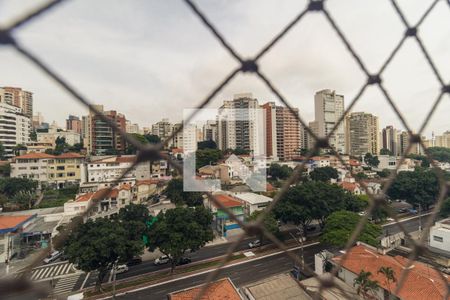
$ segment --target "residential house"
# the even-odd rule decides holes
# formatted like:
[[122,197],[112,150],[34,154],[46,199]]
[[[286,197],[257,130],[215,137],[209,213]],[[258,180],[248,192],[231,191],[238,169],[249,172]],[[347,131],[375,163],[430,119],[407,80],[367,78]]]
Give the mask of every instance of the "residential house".
[[[210,209],[213,215],[213,225],[218,232],[223,236],[227,236],[242,231],[239,226],[228,214],[212,201],[208,197],[205,201],[205,206]],[[238,220],[243,221],[244,219],[244,212],[242,203],[236,199],[229,195],[216,193],[214,196],[222,205],[230,210]]]
[[363,191],[359,183],[355,182],[342,181],[337,184],[342,187],[345,190],[355,195],[359,195],[363,194]]
[[90,192],[92,193],[87,193],[79,195],[73,200],[70,200],[64,203],[64,214],[68,216],[73,216],[82,214],[89,210],[93,203],[93,197],[94,193]]
[[264,209],[274,200],[271,198],[263,195],[247,192],[249,193],[238,193],[234,194],[234,197],[241,202],[244,209],[245,216],[247,217],[251,215],[256,211],[259,211]]
[[[366,245],[360,244],[348,250],[346,259],[342,260],[342,254],[333,258],[329,261],[333,264],[341,263],[342,265],[337,277],[350,286],[354,286],[355,279],[361,271],[370,272],[370,280],[378,281],[378,287],[373,292],[368,292],[368,296],[372,297],[372,299],[391,299],[414,300],[446,299],[447,291],[450,282],[450,277],[437,271],[433,267],[419,261],[415,261],[409,268],[409,272],[402,283],[402,287],[396,292],[402,273],[409,265],[409,259],[399,255],[391,256],[378,253],[376,249]],[[388,281],[386,277],[378,271],[383,267],[390,268],[393,270],[396,281]]]
[[135,185],[134,185],[132,190],[133,192],[133,202],[136,203],[142,203],[149,199],[149,197],[158,193],[161,192],[164,182],[163,180],[155,179],[149,179],[145,180],[137,180]]
[[443,252],[448,255],[450,255],[450,218],[435,222],[435,225],[430,228],[430,233],[429,244],[431,250],[436,249]]
[[[229,278],[224,278],[208,284],[208,287],[205,291],[201,299],[222,300],[241,300],[243,299],[237,289]],[[195,300],[201,291],[204,286],[201,285],[170,293],[168,296],[168,300]]]
[[214,179],[219,179],[221,184],[229,184],[231,181],[231,171],[230,167],[226,164],[220,164],[218,165],[207,165],[200,168],[199,168],[198,172],[199,176],[203,178]]

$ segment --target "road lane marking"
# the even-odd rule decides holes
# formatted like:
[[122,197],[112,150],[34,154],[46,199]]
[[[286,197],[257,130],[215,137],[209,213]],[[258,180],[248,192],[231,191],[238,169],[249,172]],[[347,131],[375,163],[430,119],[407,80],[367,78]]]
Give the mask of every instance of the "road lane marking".
[[[430,211],[429,213],[421,214],[420,216],[418,215],[403,219],[400,219],[398,223],[402,223],[408,221],[424,216],[430,215],[431,213]],[[391,222],[386,224],[380,225],[383,227],[385,227],[397,224],[397,222],[393,221]]]
[[88,272],[80,288],[81,289],[83,289],[91,273],[92,272]]
[[[170,283],[186,279],[205,274],[209,273],[214,271],[216,269],[211,269],[203,271],[193,274],[187,275],[182,277],[176,278],[162,282],[157,283],[147,286],[138,288],[124,292],[115,294],[117,296],[122,296],[136,292],[159,286]],[[257,257],[247,260],[226,265],[221,268],[225,269],[244,264],[270,257],[278,255],[285,253],[284,249],[280,251]],[[303,249],[320,244],[319,242],[314,242],[309,244],[304,245]],[[302,248],[302,246],[297,246],[286,250],[289,251],[294,251]],[[111,299],[110,295],[109,297],[99,298],[100,299]]]

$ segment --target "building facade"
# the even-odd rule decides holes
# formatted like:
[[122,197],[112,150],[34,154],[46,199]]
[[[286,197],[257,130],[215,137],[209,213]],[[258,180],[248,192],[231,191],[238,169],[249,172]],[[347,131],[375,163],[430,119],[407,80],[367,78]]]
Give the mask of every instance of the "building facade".
[[169,121],[168,119],[162,119],[162,120],[152,125],[152,134],[155,135],[156,135],[162,139],[160,140],[164,140],[169,137],[172,131],[172,125]]
[[[317,135],[320,137],[325,137],[331,132],[344,113],[344,96],[335,93],[337,92],[327,89],[316,92],[315,97],[315,120],[317,128]],[[334,132],[330,137],[329,142],[330,146],[339,153],[345,153],[346,148],[345,145],[346,140],[345,137],[345,126],[344,121],[341,121]]]
[[14,87],[2,87],[0,90],[0,103],[4,103],[18,107],[22,109],[22,113],[26,116],[31,120],[33,117],[33,95],[31,92]]
[[60,130],[53,126],[46,131],[48,132],[37,132],[36,134],[37,138],[37,142],[47,144],[52,144],[53,148],[56,144],[56,140],[59,136],[59,138],[64,138],[67,144],[72,146],[76,144],[81,142],[81,134],[73,131],[64,131]]
[[0,141],[3,145],[5,149],[4,157],[11,157],[14,155],[13,150],[15,146],[20,144],[25,145],[30,141],[31,123],[30,118],[22,114],[22,109],[18,107],[8,104],[4,102],[0,102]]
[[399,144],[399,131],[396,129],[391,125],[388,126],[382,129],[381,134],[381,149],[386,149],[390,151],[392,155],[396,156],[401,154]]
[[356,156],[362,156],[368,153],[375,154],[375,155],[379,153],[379,132],[378,117],[368,113],[360,112],[349,113],[345,120],[346,136],[346,153]]
[[79,117],[78,116],[70,115],[69,116],[67,120],[66,118],[66,130],[74,132],[80,135],[81,135],[82,129],[82,123]]

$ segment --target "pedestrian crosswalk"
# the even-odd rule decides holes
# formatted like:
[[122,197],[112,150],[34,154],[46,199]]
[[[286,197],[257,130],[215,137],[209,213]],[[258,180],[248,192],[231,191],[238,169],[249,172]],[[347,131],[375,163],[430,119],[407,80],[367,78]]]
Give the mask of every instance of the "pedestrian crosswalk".
[[53,278],[56,276],[67,275],[65,274],[75,273],[75,269],[73,268],[73,264],[68,262],[60,262],[62,263],[58,263],[44,266],[36,268],[32,270],[31,279],[32,280],[37,281],[35,280],[40,280]]
[[58,295],[66,293],[72,292],[78,280],[81,275],[81,273],[75,273],[75,274],[65,277],[58,279],[53,290],[53,295]]

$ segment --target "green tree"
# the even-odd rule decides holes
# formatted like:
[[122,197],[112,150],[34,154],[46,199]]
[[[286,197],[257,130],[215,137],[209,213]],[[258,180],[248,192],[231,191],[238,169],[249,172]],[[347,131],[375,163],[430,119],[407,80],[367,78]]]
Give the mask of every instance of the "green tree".
[[386,284],[388,287],[388,292],[391,293],[390,283],[392,282],[394,283],[397,281],[395,275],[395,271],[390,267],[386,267],[382,266],[377,272],[379,274],[383,274],[385,278],[386,282]]
[[392,156],[393,154],[393,152],[386,148],[382,148],[380,151],[380,155],[388,155]]
[[[331,246],[344,247],[361,218],[359,215],[353,212],[345,211],[338,211],[332,213],[326,220],[324,229],[321,238],[321,242]],[[356,240],[361,241],[373,246],[377,246],[379,243],[378,237],[382,234],[382,228],[378,225],[368,222],[364,225],[363,229]]]
[[[380,222],[386,219],[388,215],[387,211],[384,207],[378,206],[372,211],[371,217],[372,220],[376,222]],[[369,196],[367,195],[358,195],[356,198],[360,206],[360,210],[353,210],[351,211],[358,212],[366,210],[369,205]]]
[[204,166],[211,164],[216,163],[222,158],[223,158],[223,154],[221,150],[217,149],[213,149],[205,148],[207,149],[197,150],[196,153],[196,169],[198,169]]
[[4,163],[6,164],[1,164],[0,167],[0,177],[9,177],[11,172],[11,164],[9,163]]
[[292,174],[293,170],[293,169],[285,165],[281,166],[281,165],[276,163],[272,163],[269,168],[268,171],[268,175],[274,180],[282,180],[286,179]]
[[36,199],[36,194],[33,193],[28,191],[19,191],[11,198],[10,202],[14,203],[15,204],[22,209],[31,209]]
[[162,212],[157,215],[157,220],[150,229],[150,234],[151,238],[148,246],[150,251],[158,249],[163,253],[171,258],[171,274],[176,265],[185,254],[188,249],[192,252],[199,250],[202,247],[209,241],[213,240],[213,232],[211,227],[212,215],[206,208],[199,206],[200,207],[190,208],[179,207]]
[[203,198],[201,193],[197,192],[184,192],[183,187],[183,180],[179,178],[175,178],[170,180],[166,189],[165,193],[170,200],[174,203],[178,205],[186,204],[187,206],[191,207],[203,205]]
[[320,181],[327,182],[331,180],[332,179],[337,179],[338,177],[338,173],[336,169],[328,166],[324,167],[322,167],[316,168],[310,172],[310,178],[315,181]]
[[368,166],[377,168],[379,164],[379,160],[378,157],[373,155],[370,153],[366,153],[364,157],[364,161]]
[[439,192],[439,186],[436,174],[431,170],[421,168],[417,168],[414,172],[399,172],[392,184],[388,189],[387,193],[391,199],[403,199],[412,205],[415,206],[421,205],[422,209],[428,210],[429,208],[435,201]]
[[444,200],[443,204],[439,213],[441,217],[445,218],[450,217],[450,198],[448,198]]
[[68,146],[68,150],[69,152],[73,152],[80,153],[81,151],[84,147],[83,143],[82,142],[80,143],[76,143],[72,146]]
[[226,155],[227,154],[243,155],[247,155],[250,154],[250,151],[245,149],[239,148],[235,148],[237,149],[227,149],[224,151]]
[[386,178],[390,176],[391,172],[389,169],[384,169],[381,171],[377,172],[377,175],[382,178]]
[[197,148],[198,150],[209,149],[217,149],[217,143],[211,140],[205,140],[207,141],[202,141],[197,143]]
[[370,278],[372,274],[371,272],[366,272],[363,270],[361,270],[357,277],[354,280],[353,286],[356,287],[357,285],[357,293],[358,295],[362,295],[365,300],[367,297],[371,297],[369,295],[370,292],[373,296],[374,295],[376,290],[378,287],[378,282],[370,279]]
[[12,197],[16,194],[20,192],[30,193],[34,193],[36,190],[38,186],[38,182],[30,179],[20,178],[0,178],[0,192],[8,197]]
[[99,218],[94,221],[90,220],[83,224],[79,224],[70,234],[64,246],[64,251],[71,263],[77,264],[77,268],[87,272],[98,271],[96,286],[97,289],[101,289],[101,284],[105,276],[116,261],[121,262],[126,262],[133,257],[142,253],[144,246],[142,238],[137,239],[130,239],[130,233],[116,220],[104,218]]
[[[263,225],[266,230],[276,236],[279,236],[280,234],[278,223],[277,219],[276,219],[274,214],[272,212],[268,212],[270,213],[266,214],[263,220]],[[254,221],[258,219],[260,215],[265,211],[261,210],[258,210],[260,211],[254,211],[249,217],[249,221]],[[261,233],[260,232],[259,238],[262,244],[264,237],[265,236]]]
[[[129,134],[129,136],[134,139],[141,144],[148,144],[148,140],[144,137],[146,136],[136,133]],[[129,155],[134,154],[136,154],[137,150],[137,148],[133,145],[132,144],[127,142],[126,150],[125,153]]]
[[148,143],[153,144],[157,144],[161,142],[161,140],[159,136],[151,134],[148,134],[144,135],[144,136],[148,142]]
[[58,136],[55,141],[55,148],[53,154],[55,155],[59,155],[65,152],[67,152],[67,150],[69,146],[66,142],[66,141],[65,137],[60,137]]
[[148,208],[142,204],[129,204],[119,210],[117,217],[117,221],[120,222],[125,229],[128,235],[128,239],[135,240],[144,239],[144,236],[149,236],[149,230],[147,224],[153,217],[149,214]]
[[32,130],[30,133],[30,140],[33,141],[37,141],[37,134],[35,130]]
[[350,201],[352,196],[340,187],[336,185],[318,181],[309,181],[293,187],[290,187],[283,198],[279,201],[275,207],[274,212],[276,218],[286,223],[290,222],[302,226],[303,230],[306,236],[308,226],[312,220],[318,220],[321,227],[323,227],[326,219],[332,212],[345,209]]
[[366,173],[360,172],[355,174],[355,178],[359,180],[366,179],[369,177],[365,174]]
[[439,147],[431,147],[427,149],[429,153],[433,158],[434,159],[441,162],[450,162],[450,150],[449,148]]

